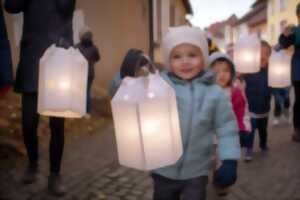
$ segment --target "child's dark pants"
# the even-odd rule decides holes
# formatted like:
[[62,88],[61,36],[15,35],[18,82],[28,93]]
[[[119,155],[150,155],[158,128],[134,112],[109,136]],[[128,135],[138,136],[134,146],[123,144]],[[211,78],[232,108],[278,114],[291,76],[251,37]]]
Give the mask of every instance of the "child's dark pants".
[[208,178],[207,176],[203,176],[191,179],[185,180],[173,180],[156,174],[152,174],[152,176],[154,183],[154,194],[153,199],[156,200],[205,200],[206,198],[206,187],[208,182]]
[[255,132],[257,128],[259,135],[259,141],[260,147],[262,150],[266,150],[267,148],[267,142],[268,136],[267,131],[268,121],[268,117],[264,117],[266,118],[261,118],[255,119],[257,118],[251,118],[251,124],[252,128],[249,139],[249,148],[253,148],[253,145],[255,137]]

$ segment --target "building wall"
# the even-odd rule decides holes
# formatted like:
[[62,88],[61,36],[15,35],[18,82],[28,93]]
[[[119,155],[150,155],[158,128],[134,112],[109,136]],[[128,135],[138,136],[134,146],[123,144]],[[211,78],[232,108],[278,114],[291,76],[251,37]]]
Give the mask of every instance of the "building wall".
[[268,40],[268,30],[267,23],[262,23],[255,26],[251,27],[249,27],[249,32],[250,34],[254,33],[258,34],[258,35],[261,39]]
[[[77,8],[84,11],[86,23],[93,31],[95,42],[99,49],[101,54],[101,61],[96,66],[96,74],[95,87],[106,88],[108,87],[114,74],[118,71],[124,57],[129,48],[139,48],[143,50],[147,53],[149,52],[149,13],[148,0],[101,0],[95,1],[77,1]],[[9,33],[13,46],[14,64],[16,65],[18,58],[18,50],[14,44],[13,37],[12,20],[11,16],[6,16],[7,18]]]
[[[295,15],[296,6],[299,2],[299,0],[269,0],[268,3],[268,28],[269,42],[273,45],[274,45],[278,42],[278,38],[281,32],[281,22],[286,21],[288,25],[289,24],[295,24],[295,26],[298,22],[297,21],[296,13]],[[284,6],[284,3],[286,3],[286,6]]]
[[244,24],[241,24],[237,26],[234,27],[234,34],[233,38],[235,38],[232,40],[236,41],[243,35],[247,34],[249,33],[249,29],[246,23],[242,23]]
[[187,15],[186,10],[183,3],[182,4],[182,0],[175,0],[175,26],[184,25],[182,24],[187,24],[186,13]]
[[154,61],[157,62],[163,62],[161,44],[162,37],[167,33],[169,27],[182,25],[187,24],[186,15],[187,14],[183,3],[182,0],[153,0],[154,9],[157,8],[159,9],[154,10],[154,39],[155,43],[154,54]]

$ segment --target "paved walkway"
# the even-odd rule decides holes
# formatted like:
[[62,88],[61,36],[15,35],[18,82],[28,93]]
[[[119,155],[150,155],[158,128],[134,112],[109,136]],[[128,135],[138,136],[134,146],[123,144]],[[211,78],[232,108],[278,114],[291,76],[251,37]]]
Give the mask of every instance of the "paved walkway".
[[[152,182],[146,173],[141,172],[118,166],[116,150],[112,124],[108,124],[107,128],[94,135],[87,135],[67,144],[65,150],[63,168],[64,180],[68,189],[67,195],[59,199],[69,200],[150,200],[152,195]],[[290,140],[292,131],[289,124],[283,124],[278,126],[269,128],[270,150],[268,153],[262,153],[256,148],[254,160],[250,163],[244,163],[242,160],[239,165],[239,176],[237,184],[231,190],[231,194],[222,199],[228,200],[300,200],[300,144],[294,143]],[[28,186],[23,186],[18,182],[22,173],[22,168],[13,169],[5,172],[0,172],[0,200],[39,200],[58,199],[48,195],[46,189],[48,170],[48,153],[44,152],[41,156],[41,173],[38,183]],[[215,200],[223,198],[216,197],[210,183],[208,190],[208,200]]]

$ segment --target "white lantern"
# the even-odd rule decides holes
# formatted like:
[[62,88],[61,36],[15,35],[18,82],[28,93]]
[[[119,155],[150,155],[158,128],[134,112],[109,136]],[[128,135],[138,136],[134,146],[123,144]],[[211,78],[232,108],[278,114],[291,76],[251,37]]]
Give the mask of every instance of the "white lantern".
[[291,85],[291,58],[284,50],[278,51],[280,52],[273,51],[269,61],[269,62],[268,83],[270,87],[277,88],[283,88],[287,87]]
[[39,77],[38,102],[38,111],[41,115],[61,117],[72,118],[79,118],[86,114],[86,98],[88,67],[88,63],[79,50],[72,48],[66,49],[57,47],[53,45],[48,48],[40,60]]
[[261,46],[261,44],[260,39],[256,36],[258,35],[252,34],[254,35],[249,35],[241,37],[237,42],[234,47],[234,62],[236,67],[236,71],[240,73],[255,73],[259,71],[260,69]]
[[151,74],[147,77],[131,78],[125,78],[122,83],[111,102],[116,136],[119,160],[120,164],[129,167],[141,170],[149,170],[158,168],[173,164],[179,159],[182,154],[182,145],[176,99],[175,91],[157,74]]

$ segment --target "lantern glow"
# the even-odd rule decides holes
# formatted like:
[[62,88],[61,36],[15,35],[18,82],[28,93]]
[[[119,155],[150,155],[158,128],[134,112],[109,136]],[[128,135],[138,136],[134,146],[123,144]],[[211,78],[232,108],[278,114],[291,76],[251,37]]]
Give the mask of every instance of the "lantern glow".
[[252,62],[253,58],[253,54],[252,56],[251,52],[244,52],[243,57],[245,62]]
[[260,52],[261,44],[259,38],[255,35],[249,35],[247,36],[241,37],[237,42],[234,47],[234,62],[236,67],[236,71],[240,73],[255,73],[259,71],[260,67]]
[[277,88],[282,88],[289,87],[291,84],[291,58],[283,49],[282,51],[276,52],[272,52],[272,54],[270,58],[269,65],[268,83],[270,87]]
[[69,90],[70,88],[70,82],[66,81],[61,81],[60,84],[59,83],[61,89],[65,90]]
[[61,117],[80,118],[86,113],[86,94],[87,82],[88,64],[86,60],[79,51],[72,48],[67,49],[59,48],[53,45],[47,49],[40,61],[39,80],[38,103],[38,111],[41,115]]
[[149,98],[155,98],[155,94],[153,92],[149,92],[148,95]]
[[[124,79],[120,87],[111,101],[115,129],[119,161],[121,165],[142,170],[150,170],[173,164],[179,159],[182,153],[182,145],[175,91],[157,74],[153,75],[151,74],[147,77],[132,78],[133,81]],[[133,82],[136,84],[131,84]]]

